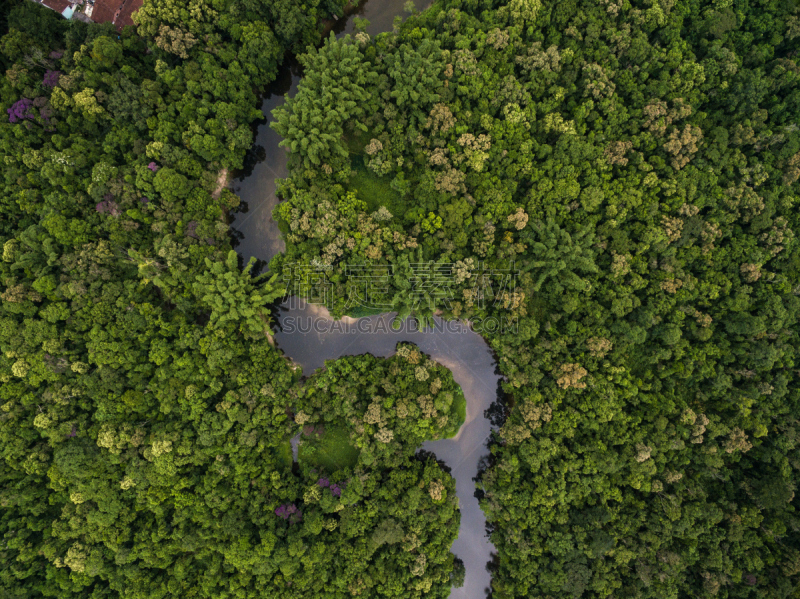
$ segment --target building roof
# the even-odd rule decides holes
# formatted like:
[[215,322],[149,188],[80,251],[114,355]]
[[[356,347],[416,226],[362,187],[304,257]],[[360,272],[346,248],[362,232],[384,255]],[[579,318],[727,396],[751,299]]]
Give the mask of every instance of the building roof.
[[118,7],[121,1],[117,0],[95,0],[95,2],[90,13],[90,17],[93,21],[98,23],[113,22]]
[[62,13],[66,9],[70,7],[72,3],[65,0],[40,0],[41,4],[57,12]]
[[117,18],[114,23],[119,31],[125,26],[130,25],[134,25],[132,18],[132,14],[138,10],[143,5],[143,0],[124,0]]
[[142,7],[143,0],[97,0],[92,4],[87,4],[83,12],[74,11],[74,6],[84,4],[84,0],[32,0],[60,13],[68,19],[75,18],[86,22],[90,17],[90,22],[103,23],[109,22],[115,25],[117,30],[121,31],[124,26],[134,25],[132,14]]
[[121,30],[125,25],[134,25],[132,18],[132,13],[138,10],[142,6],[143,0],[95,0],[95,2],[90,15],[92,20],[98,23],[110,22],[116,26],[117,30]]

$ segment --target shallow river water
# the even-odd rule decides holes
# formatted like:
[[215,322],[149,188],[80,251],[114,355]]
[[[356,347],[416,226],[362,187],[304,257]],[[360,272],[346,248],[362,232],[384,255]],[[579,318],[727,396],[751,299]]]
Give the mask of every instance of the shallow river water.
[[[461,514],[461,528],[451,551],[464,562],[466,570],[465,585],[451,592],[450,599],[482,599],[487,596],[491,580],[487,566],[492,556],[493,548],[486,533],[486,521],[475,494],[475,480],[481,459],[489,453],[486,446],[492,427],[486,413],[497,399],[500,376],[496,372],[496,363],[490,348],[478,334],[457,323],[437,321],[434,330],[416,331],[407,326],[398,332],[391,329],[392,313],[358,320],[346,319],[335,326],[324,308],[306,304],[293,298],[280,307],[275,341],[280,349],[309,375],[326,361],[346,355],[370,354],[382,357],[391,356],[400,341],[413,342],[424,352],[453,372],[454,379],[462,387],[467,403],[466,421],[455,438],[424,443],[422,449],[433,452],[450,470],[455,479]],[[283,103],[285,95],[295,93],[302,74],[297,64],[288,64],[265,95],[262,110],[268,120],[258,126],[254,147],[248,155],[245,171],[231,185],[243,201],[242,209],[233,215],[232,225],[237,250],[246,262],[252,256],[264,262],[286,248],[271,213],[277,202],[276,179],[288,176],[287,152],[278,145],[281,139],[268,125],[273,109]],[[394,17],[403,14],[404,0],[367,0],[354,14],[369,19],[368,33],[372,35],[391,30]],[[353,14],[347,19],[341,19],[332,29],[338,36],[353,32]],[[420,9],[427,0],[416,0],[416,6]]]
[[359,319],[345,319],[334,328],[333,322],[325,309],[292,298],[279,309],[278,320],[282,330],[276,332],[275,339],[278,347],[308,374],[323,366],[325,361],[348,355],[368,354],[386,358],[394,354],[397,344],[403,341],[412,342],[437,362],[450,369],[465,395],[467,407],[465,422],[454,438],[424,443],[422,449],[432,452],[449,467],[455,480],[461,515],[459,535],[452,547],[452,552],[464,562],[466,570],[465,585],[451,593],[451,599],[483,599],[490,585],[491,577],[486,567],[493,550],[486,533],[486,521],[475,494],[475,482],[480,460],[487,453],[486,444],[492,427],[485,413],[497,399],[500,377],[496,372],[494,355],[482,337],[461,323],[436,320],[434,329],[425,331],[416,330],[409,324],[396,333],[391,326],[394,314],[387,314]]
[[[232,184],[232,188],[243,201],[242,210],[233,215],[232,227],[238,242],[237,251],[247,260],[251,255],[265,262],[286,248],[271,213],[277,202],[275,179],[287,177],[287,151],[278,145],[282,138],[268,126],[273,121],[271,111],[282,104],[286,95],[294,96],[302,74],[300,65],[289,60],[277,78],[266,90],[261,109],[266,119],[258,126],[254,143],[246,161],[246,168]],[[353,12],[334,25],[333,32],[339,37],[354,33],[354,17],[366,18],[369,22],[367,32],[372,36],[392,30],[394,17],[407,15],[402,9],[407,0],[366,0]],[[429,4],[429,0],[414,0],[415,6],[420,9]]]

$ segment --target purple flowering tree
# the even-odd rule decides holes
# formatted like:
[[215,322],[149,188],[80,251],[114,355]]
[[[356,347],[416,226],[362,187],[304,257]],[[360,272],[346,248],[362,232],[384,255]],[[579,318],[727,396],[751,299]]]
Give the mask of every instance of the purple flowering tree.
[[40,96],[33,99],[33,105],[38,111],[38,115],[46,122],[48,122],[52,116],[52,111],[49,105],[48,97],[44,96]]
[[345,486],[344,483],[332,483],[326,478],[320,478],[317,483],[320,487],[329,489],[334,497],[340,497],[341,493]]
[[53,88],[58,85],[59,80],[61,72],[56,70],[47,70],[44,76],[42,84],[46,87]]
[[152,172],[156,172],[158,171],[160,167],[154,162],[151,161],[147,166]]
[[33,120],[34,116],[32,108],[34,103],[28,98],[21,98],[8,109],[7,112],[9,116],[9,121],[12,123],[16,123],[25,120]]
[[275,514],[284,520],[288,520],[291,525],[302,521],[302,511],[293,503],[282,505],[275,509]]
[[96,212],[103,214],[109,214],[114,217],[120,216],[122,212],[117,203],[113,201],[110,197],[106,196],[103,201],[99,202],[96,206]]

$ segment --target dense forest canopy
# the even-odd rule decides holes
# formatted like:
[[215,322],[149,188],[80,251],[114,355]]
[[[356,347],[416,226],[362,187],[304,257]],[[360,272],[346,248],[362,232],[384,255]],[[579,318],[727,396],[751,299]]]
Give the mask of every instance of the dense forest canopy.
[[[505,420],[492,441],[490,462],[477,484],[498,554],[493,566],[493,597],[794,597],[800,574],[796,488],[798,457],[798,196],[800,192],[800,8],[795,0],[508,0],[440,0],[383,35],[320,39],[320,20],[344,11],[340,0],[185,3],[147,0],[132,29],[70,22],[34,3],[3,4],[1,119],[0,272],[0,589],[5,597],[445,597],[464,575],[449,549],[460,523],[453,479],[431,455],[413,453],[423,440],[452,436],[463,420],[464,398],[448,371],[406,344],[391,358],[345,357],[305,381],[271,344],[269,306],[286,292],[278,277],[289,263],[315,264],[329,269],[334,315],[346,313],[350,267],[392,267],[380,302],[425,321],[439,308],[447,318],[500,318],[516,326],[487,336],[505,377]],[[226,170],[238,168],[251,141],[258,91],[272,80],[286,52],[297,52],[306,72],[296,95],[275,113],[275,126],[292,156],[277,212],[288,246],[262,277],[241,266],[231,246],[225,213],[239,202],[222,184]],[[418,296],[413,269],[423,262],[448,275],[454,300]],[[516,288],[494,286],[489,272],[516,272]],[[302,433],[299,460],[293,463],[289,438]]]
[[[34,3],[21,3],[8,13],[8,32],[0,41],[3,62],[1,143],[3,158],[0,233],[0,382],[0,595],[7,598],[56,597],[94,598],[249,597],[445,596],[463,574],[449,550],[460,524],[453,480],[431,456],[413,456],[418,442],[454,432],[464,401],[450,373],[409,348],[419,363],[356,357],[339,368],[369,368],[384,403],[409,400],[418,367],[438,382],[424,403],[377,431],[353,424],[356,413],[369,409],[337,387],[329,372],[300,386],[300,375],[270,343],[269,305],[286,292],[274,276],[253,277],[252,264],[241,269],[230,243],[226,214],[239,200],[222,185],[226,170],[238,168],[252,140],[251,122],[259,117],[256,92],[272,80],[285,53],[318,41],[320,19],[341,14],[342,2],[242,2],[226,0],[208,3],[147,2],[136,17],[138,29],[70,22]],[[307,404],[305,415],[321,420],[307,434],[339,442],[340,460],[319,461],[312,442],[294,466],[288,439],[305,429],[295,412]],[[328,436],[322,434],[329,415],[314,402],[324,394],[341,408]],[[390,454],[392,468],[375,456]]]
[[[275,126],[292,152],[291,176],[280,184],[285,202],[274,211],[286,231],[287,251],[270,263],[274,270],[299,261],[329,267],[333,313],[346,313],[351,267],[366,264],[391,268],[380,302],[427,319],[437,307],[454,318],[503,317],[517,322],[516,330],[487,336],[506,378],[508,417],[492,443],[493,460],[479,483],[498,556],[494,567],[494,597],[793,597],[800,573],[796,487],[798,460],[797,327],[800,261],[797,244],[800,161],[800,9],[795,1],[512,1],[445,0],[403,23],[396,33],[332,40],[301,58],[307,72],[294,99],[275,111]],[[449,277],[454,301],[434,305],[411,284],[414,265],[432,261]],[[486,278],[489,270],[517,270],[516,289],[499,289]]]

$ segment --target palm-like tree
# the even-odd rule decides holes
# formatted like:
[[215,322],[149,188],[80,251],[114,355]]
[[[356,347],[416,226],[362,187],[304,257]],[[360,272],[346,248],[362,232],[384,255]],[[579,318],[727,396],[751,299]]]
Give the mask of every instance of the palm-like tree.
[[579,291],[586,288],[587,283],[580,274],[596,273],[598,269],[594,261],[594,252],[591,247],[594,237],[589,227],[573,234],[561,228],[554,220],[549,220],[545,223],[538,221],[524,231],[522,238],[529,246],[529,255],[531,260],[522,266],[520,273],[533,271],[537,277],[533,287],[534,292],[540,290],[546,281],[554,292],[561,293],[565,288]]

